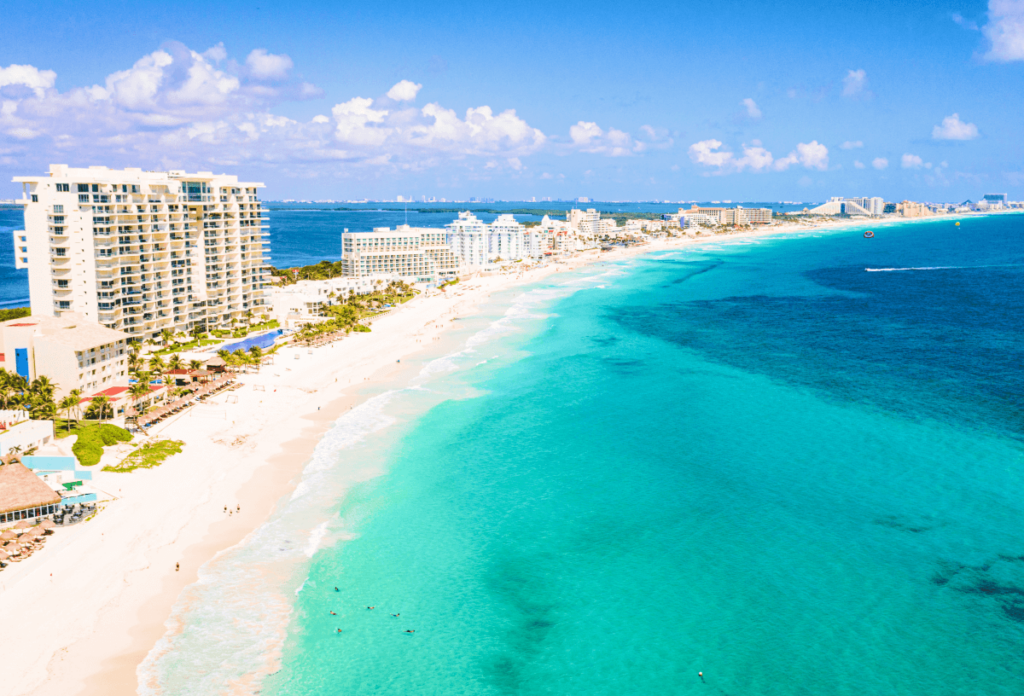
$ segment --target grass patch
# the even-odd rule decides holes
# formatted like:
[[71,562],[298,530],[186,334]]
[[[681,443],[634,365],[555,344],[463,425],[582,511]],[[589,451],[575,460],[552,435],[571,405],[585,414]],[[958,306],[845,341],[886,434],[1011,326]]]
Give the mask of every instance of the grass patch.
[[120,472],[124,473],[133,471],[137,469],[148,469],[162,464],[165,459],[182,451],[183,442],[175,440],[158,440],[140,446],[117,465],[104,467],[102,471]]
[[78,435],[78,439],[72,447],[72,451],[82,466],[94,466],[99,462],[103,454],[103,447],[131,441],[132,435],[127,430],[111,424],[90,424],[88,425],[79,425],[72,429],[72,433]]

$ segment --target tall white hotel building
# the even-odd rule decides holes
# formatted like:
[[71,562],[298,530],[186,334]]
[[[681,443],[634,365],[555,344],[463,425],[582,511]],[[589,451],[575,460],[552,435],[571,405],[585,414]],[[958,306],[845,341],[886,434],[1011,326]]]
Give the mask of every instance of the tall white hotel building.
[[51,164],[48,176],[14,178],[24,186],[25,230],[14,230],[16,267],[28,269],[32,314],[56,316],[73,311],[101,324],[141,339],[157,337],[162,330],[181,331],[230,327],[232,320],[265,313],[265,219],[256,190],[264,184],[239,182],[235,176],[177,171],[153,172],[137,169],[111,170],[105,167],[74,168]]

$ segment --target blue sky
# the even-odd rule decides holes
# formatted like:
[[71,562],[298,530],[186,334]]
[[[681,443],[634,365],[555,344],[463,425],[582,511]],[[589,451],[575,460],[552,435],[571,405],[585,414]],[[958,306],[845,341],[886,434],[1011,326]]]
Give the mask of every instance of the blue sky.
[[4,8],[0,34],[0,198],[18,194],[9,177],[43,171],[49,163],[224,171],[267,183],[266,198],[391,198],[405,196],[522,198],[820,200],[830,195],[880,195],[890,199],[961,200],[997,190],[1024,199],[1024,0],[954,3],[849,3],[827,7],[808,3],[722,2],[691,7],[677,3],[509,3],[490,8],[478,3],[268,3],[254,0],[244,3],[13,3]]

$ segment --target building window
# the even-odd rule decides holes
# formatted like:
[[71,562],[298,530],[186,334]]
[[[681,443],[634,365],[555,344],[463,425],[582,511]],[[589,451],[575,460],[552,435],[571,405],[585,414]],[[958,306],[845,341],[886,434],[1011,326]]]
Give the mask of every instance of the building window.
[[53,212],[56,214],[61,214],[65,211],[63,209],[63,205],[58,204],[53,206]]
[[70,301],[59,301],[58,304],[58,309],[65,310],[69,310],[71,305]]
[[36,194],[32,194],[31,197],[31,202],[36,203],[38,202],[38,195]]

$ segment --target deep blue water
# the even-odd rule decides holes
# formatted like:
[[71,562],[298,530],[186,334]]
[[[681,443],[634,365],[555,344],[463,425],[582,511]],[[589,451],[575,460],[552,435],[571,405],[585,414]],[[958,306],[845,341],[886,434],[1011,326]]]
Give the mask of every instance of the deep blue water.
[[1020,369],[1024,299],[1024,217],[998,217],[886,227],[868,241],[857,231],[750,241],[734,240],[556,275],[540,285],[499,296],[478,316],[463,320],[441,354],[403,361],[414,371],[342,418],[319,446],[298,490],[248,542],[210,565],[178,615],[185,626],[144,669],[173,694],[221,693],[226,684],[255,677],[265,694],[661,694],[1017,695],[1024,692],[1024,459],[1020,434],[1023,379]]

